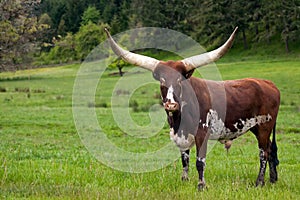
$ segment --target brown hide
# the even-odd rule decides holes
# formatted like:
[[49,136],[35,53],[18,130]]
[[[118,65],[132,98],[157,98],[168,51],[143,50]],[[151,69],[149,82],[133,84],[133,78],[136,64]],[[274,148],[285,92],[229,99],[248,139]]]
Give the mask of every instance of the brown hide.
[[[261,115],[266,115],[270,114],[273,120],[269,124],[271,131],[274,125],[278,112],[280,101],[280,95],[279,91],[271,81],[251,78],[237,80],[221,81],[214,81],[204,80],[199,78],[191,77],[190,80],[191,84],[195,91],[199,103],[199,107],[203,112],[201,115],[201,120],[205,121],[208,110],[212,108],[212,104],[222,120],[225,121],[225,126],[235,133],[236,129],[233,125],[241,119],[243,120],[252,118]],[[225,88],[225,103],[223,97],[219,97],[219,94],[222,94]]]

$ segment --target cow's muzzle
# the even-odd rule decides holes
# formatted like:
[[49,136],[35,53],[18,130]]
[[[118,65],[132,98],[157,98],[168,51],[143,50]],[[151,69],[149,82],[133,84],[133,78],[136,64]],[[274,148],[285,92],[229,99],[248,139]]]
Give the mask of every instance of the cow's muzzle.
[[170,112],[174,112],[179,110],[179,104],[175,102],[175,103],[168,102],[164,104],[164,106],[165,110]]

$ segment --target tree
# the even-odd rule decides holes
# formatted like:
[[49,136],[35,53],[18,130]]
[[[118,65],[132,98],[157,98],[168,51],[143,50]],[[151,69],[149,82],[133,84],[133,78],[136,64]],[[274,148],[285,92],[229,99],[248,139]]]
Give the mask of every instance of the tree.
[[76,34],[75,36],[76,44],[76,50],[81,60],[85,59],[92,50],[103,41],[106,39],[104,32],[104,28],[109,26],[107,24],[103,24],[97,25],[89,21],[87,25],[82,25],[79,30]]
[[294,1],[281,1],[279,5],[280,5],[281,11],[279,15],[279,17],[281,21],[281,35],[283,42],[284,40],[286,52],[289,53],[290,51],[290,41],[292,40],[296,40],[300,33],[300,1],[292,0]]
[[179,0],[153,0],[149,1],[139,0],[133,0],[131,6],[135,8],[132,12],[133,15],[137,16],[137,19],[139,19],[143,26],[168,28],[176,30],[185,32],[190,29],[190,24],[186,22],[188,15],[192,8],[193,1],[189,1],[183,2]]
[[38,41],[39,33],[48,27],[47,25],[38,23],[37,12],[39,5],[40,1],[28,0],[21,1],[17,0],[8,0],[0,2],[0,19],[1,21],[0,32],[4,34],[3,38],[1,33],[0,44],[1,48],[0,52],[1,70],[14,70],[18,69],[20,63],[31,62],[33,52],[37,50]]
[[65,26],[65,21],[63,18],[66,12],[66,1],[64,0],[44,0],[41,2],[40,11],[42,13],[47,13],[50,18],[51,18],[52,24],[51,28],[53,33],[52,37],[58,34],[64,35],[67,33],[67,29]]
[[0,68],[0,72],[9,69],[5,69],[9,66],[4,66],[11,63],[14,56],[15,47],[14,49],[14,47],[17,43],[20,37],[17,31],[11,23],[10,21],[6,20],[4,21],[0,21],[0,30],[1,34],[0,41],[0,59],[1,63]]
[[93,6],[89,6],[84,12],[82,16],[82,20],[81,25],[86,25],[91,21],[93,23],[97,24],[100,20],[100,13],[97,9],[97,8]]
[[76,45],[75,41],[74,36],[72,33],[68,33],[65,37],[61,38],[54,38],[52,42],[54,47],[52,48],[51,49],[49,53],[42,53],[42,54],[38,60],[39,64],[50,64],[61,63],[65,63],[76,60],[77,58]]
[[131,64],[129,64],[121,59],[122,58],[118,58],[118,59],[112,62],[109,66],[109,67],[113,69],[116,68],[117,68],[120,76],[123,76],[125,72],[122,71],[125,66],[129,66]]
[[239,30],[242,34],[243,39],[244,49],[248,49],[249,45],[248,46],[247,36],[246,32],[247,32],[250,26],[251,22],[255,19],[254,14],[256,11],[258,5],[259,7],[259,1],[256,0],[252,1],[247,1],[233,0],[231,8],[233,17],[232,16],[232,21],[236,23],[236,27],[237,25],[239,28]]
[[42,50],[46,50],[49,48],[45,47],[49,45],[43,45],[51,43],[52,38],[54,34],[54,32],[52,28],[51,28],[53,25],[52,19],[50,17],[46,12],[39,17],[38,23],[40,27],[44,27],[42,26],[46,27],[37,34],[38,40],[40,42],[41,52]]
[[102,18],[104,22],[110,24],[113,18],[116,11],[116,4],[115,6],[114,1],[108,1],[104,8],[103,12],[102,13]]
[[298,0],[285,1],[281,0],[276,0],[272,1],[268,0],[263,0],[263,20],[265,27],[264,35],[263,33],[261,38],[266,38],[270,44],[270,38],[279,34],[281,35],[281,39],[284,41],[286,53],[290,52],[290,42],[299,40],[300,30],[300,1]]
[[254,29],[254,36],[253,36],[255,41],[258,42],[259,42],[259,30],[262,23],[263,15],[263,7],[262,9],[263,4],[261,0],[254,0],[247,2],[249,3],[249,7],[250,15],[248,23],[249,23],[250,28]]
[[66,9],[67,9],[66,13],[63,17],[66,23],[66,27],[68,27],[67,31],[69,32],[76,33],[78,30],[80,26],[81,21],[81,17],[85,9],[84,4],[85,3],[81,0],[69,0],[68,2],[67,0]]
[[[234,12],[231,0],[208,0],[201,2],[199,7],[206,8],[198,11],[197,10],[199,17],[194,21],[196,25],[193,30],[195,32],[194,36],[195,36],[197,40],[201,41],[201,43],[207,44],[214,47],[220,44],[220,40],[224,41],[227,37],[227,33],[231,33],[234,27],[237,26],[236,22],[237,18],[234,14]],[[195,9],[194,12],[195,14]]]

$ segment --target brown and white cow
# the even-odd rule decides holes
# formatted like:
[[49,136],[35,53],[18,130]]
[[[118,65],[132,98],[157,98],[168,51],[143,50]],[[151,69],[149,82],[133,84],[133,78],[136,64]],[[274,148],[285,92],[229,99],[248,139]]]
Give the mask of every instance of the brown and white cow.
[[[228,40],[222,46],[215,50],[198,55],[178,61],[160,61],[153,58],[133,53],[123,49],[114,41],[107,29],[105,29],[114,53],[129,63],[136,65],[151,71],[154,78],[160,82],[161,95],[170,128],[170,137],[180,149],[183,168],[182,180],[188,179],[189,153],[191,147],[196,143],[197,155],[196,165],[199,176],[198,190],[205,188],[204,173],[205,163],[208,139],[218,140],[225,144],[226,149],[230,147],[232,140],[240,136],[250,130],[256,137],[258,141],[260,161],[260,170],[256,181],[256,185],[264,185],[264,178],[267,162],[269,162],[270,172],[270,182],[273,183],[277,181],[277,172],[276,167],[279,163],[277,156],[277,147],[275,139],[275,126],[280,103],[280,92],[271,81],[249,78],[239,80],[219,81],[213,81],[192,77],[193,71],[197,68],[215,61],[224,55],[231,48],[237,29],[237,27]],[[273,138],[271,143],[270,136],[273,129]]]

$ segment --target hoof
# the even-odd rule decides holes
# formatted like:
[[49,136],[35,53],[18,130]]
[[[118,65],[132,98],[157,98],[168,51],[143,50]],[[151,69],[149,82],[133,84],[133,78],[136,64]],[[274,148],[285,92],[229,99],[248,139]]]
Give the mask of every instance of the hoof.
[[260,186],[264,186],[265,184],[264,180],[257,180],[256,183],[256,187]]
[[205,188],[205,182],[204,181],[200,181],[198,184],[198,191],[203,191]]
[[275,183],[278,179],[278,176],[276,170],[277,169],[273,170],[275,169],[271,170],[269,171],[271,171],[270,174],[270,181],[271,183]]
[[274,184],[275,183],[277,182],[278,178],[277,177],[274,177],[270,178],[270,183]]
[[181,180],[184,181],[189,181],[189,178],[187,173],[185,172],[183,172],[182,175]]

